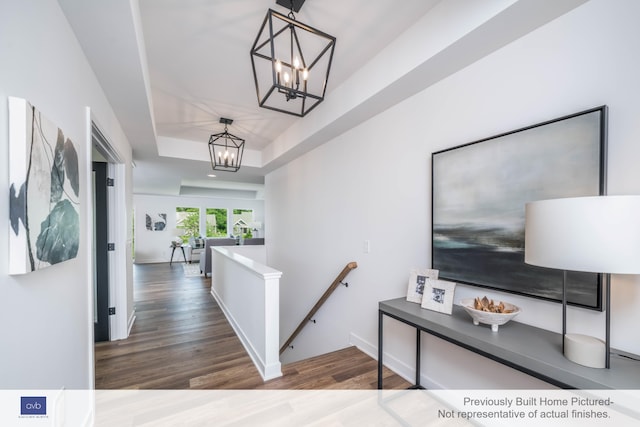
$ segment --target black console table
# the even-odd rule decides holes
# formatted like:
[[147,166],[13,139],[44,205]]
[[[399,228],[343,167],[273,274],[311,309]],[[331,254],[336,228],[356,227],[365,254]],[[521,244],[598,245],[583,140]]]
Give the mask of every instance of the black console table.
[[640,389],[640,362],[619,354],[611,354],[611,369],[598,369],[585,367],[569,361],[562,355],[562,338],[560,334],[513,321],[499,327],[499,332],[492,332],[489,325],[473,325],[471,317],[459,306],[454,306],[452,316],[421,308],[419,304],[408,302],[405,297],[379,302],[378,355],[378,389],[382,389],[383,343],[383,317],[388,316],[416,329],[416,378],[414,388],[420,388],[420,332],[425,332],[533,376],[561,388],[572,389]]

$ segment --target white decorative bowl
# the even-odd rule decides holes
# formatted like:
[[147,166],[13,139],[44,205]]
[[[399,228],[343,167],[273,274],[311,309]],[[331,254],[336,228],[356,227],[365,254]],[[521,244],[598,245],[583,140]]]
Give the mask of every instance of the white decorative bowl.
[[499,326],[505,324],[520,313],[520,308],[512,304],[504,302],[505,309],[514,310],[510,313],[495,313],[478,310],[474,308],[474,299],[469,298],[460,300],[461,305],[472,318],[475,326],[481,323],[491,325],[492,331],[497,332]]

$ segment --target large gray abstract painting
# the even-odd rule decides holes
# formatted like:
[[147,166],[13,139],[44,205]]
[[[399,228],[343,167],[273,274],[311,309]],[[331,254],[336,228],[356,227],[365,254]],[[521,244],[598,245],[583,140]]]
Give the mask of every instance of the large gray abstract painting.
[[[606,119],[606,107],[601,107],[435,153],[432,157],[432,221],[432,268],[440,270],[439,275],[443,279],[551,300],[561,300],[562,272],[524,264],[524,210],[526,202],[556,198],[600,195],[605,193]],[[594,274],[570,272],[568,276],[568,301],[575,305],[596,309],[602,308],[601,278]]]
[[9,190],[10,226],[9,236],[10,274],[24,274],[72,259],[77,256],[79,244],[79,216],[80,200],[79,165],[77,151],[72,141],[66,137],[63,131],[45,117],[26,100],[12,97],[9,100],[10,186]]

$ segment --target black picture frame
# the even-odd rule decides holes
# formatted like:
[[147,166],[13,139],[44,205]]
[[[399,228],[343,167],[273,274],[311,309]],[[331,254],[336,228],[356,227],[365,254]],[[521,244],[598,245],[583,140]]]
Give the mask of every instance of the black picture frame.
[[[558,302],[562,299],[562,271],[524,264],[524,206],[529,201],[567,197],[606,195],[607,134],[608,108],[604,105],[594,108],[432,153],[432,268],[439,270],[440,279]],[[601,311],[603,306],[602,286],[603,278],[601,274],[568,272],[567,279],[568,304]]]

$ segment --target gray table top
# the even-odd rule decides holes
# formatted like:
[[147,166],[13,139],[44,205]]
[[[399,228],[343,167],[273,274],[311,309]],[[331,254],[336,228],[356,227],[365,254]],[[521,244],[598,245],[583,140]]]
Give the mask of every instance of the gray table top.
[[614,353],[611,354],[610,369],[598,369],[585,367],[569,361],[562,355],[562,335],[556,333],[514,321],[501,326],[497,332],[492,332],[489,325],[473,325],[471,317],[460,306],[454,305],[452,314],[448,315],[421,308],[419,304],[408,302],[405,297],[379,302],[379,310],[386,314],[406,321],[432,334],[560,387],[582,389],[640,389],[640,362]]

